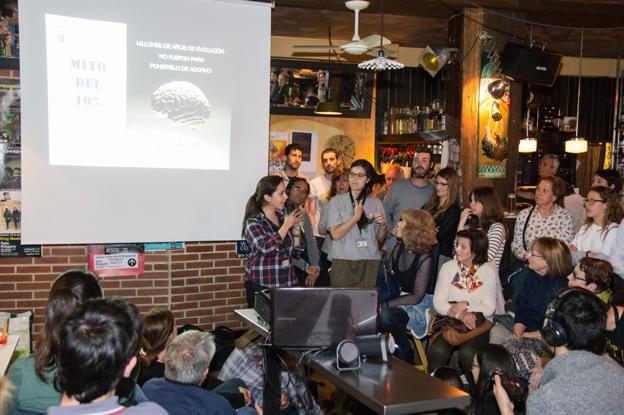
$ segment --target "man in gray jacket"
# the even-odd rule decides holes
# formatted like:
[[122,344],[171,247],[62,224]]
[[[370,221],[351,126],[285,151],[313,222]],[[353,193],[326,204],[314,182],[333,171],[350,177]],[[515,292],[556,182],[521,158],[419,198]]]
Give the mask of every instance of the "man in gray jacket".
[[594,294],[577,287],[560,294],[552,300],[547,311],[543,337],[552,348],[556,357],[548,363],[542,375],[539,388],[529,396],[527,403],[527,414],[569,415],[574,414],[621,414],[624,409],[624,369],[609,357],[605,357],[592,353],[602,338],[606,322],[606,314],[603,304]]

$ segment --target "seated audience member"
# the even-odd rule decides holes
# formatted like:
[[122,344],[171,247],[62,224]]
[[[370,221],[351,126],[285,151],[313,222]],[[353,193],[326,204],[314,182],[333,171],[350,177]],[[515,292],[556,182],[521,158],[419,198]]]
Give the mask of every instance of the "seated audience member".
[[459,206],[460,182],[459,177],[453,167],[446,167],[438,172],[435,177],[433,182],[435,190],[428,202],[422,207],[433,216],[436,224],[438,245],[436,251],[438,255],[434,255],[435,269],[439,271],[442,264],[450,260],[453,256],[455,233],[459,223],[461,210]]
[[562,179],[564,183],[564,189],[563,206],[569,213],[573,223],[574,233],[577,233],[585,221],[586,217],[584,202],[584,198],[576,192],[572,185]]
[[[260,344],[264,342],[264,338],[252,330],[249,330],[235,341],[235,347],[218,374],[219,379],[225,382],[232,379],[241,379],[248,387],[259,406],[263,405],[264,378],[265,374],[264,365],[264,352]],[[288,415],[296,414],[315,415],[322,415],[323,411],[319,407],[309,389],[303,377],[291,370],[290,372],[282,371],[280,375],[281,383],[281,413]]]
[[567,286],[567,276],[571,270],[571,256],[568,248],[561,240],[545,237],[534,239],[529,248],[529,267],[530,271],[527,275],[516,301],[513,337],[518,339],[531,334],[538,334],[542,327],[547,305],[551,296]]
[[319,275],[320,270],[319,263],[319,253],[315,237],[313,233],[312,222],[307,212],[303,210],[303,206],[307,199],[310,189],[309,184],[305,178],[293,178],[289,182],[286,188],[286,192],[288,199],[286,206],[286,211],[291,212],[300,207],[303,211],[303,227],[297,230],[302,233],[305,240],[305,249],[299,258],[293,260],[298,280],[298,285],[303,286],[314,286]]
[[381,192],[377,196],[380,200],[384,200],[386,196],[390,191],[396,181],[404,179],[404,175],[403,170],[399,164],[392,163],[388,168],[384,176],[385,183]]
[[575,236],[570,247],[573,257],[574,263],[576,263],[583,257],[589,254],[596,255],[600,254],[607,255],[609,254],[617,233],[617,229],[620,222],[624,216],[624,210],[619,199],[619,195],[605,187],[592,187],[584,200],[587,220]]
[[621,290],[612,296],[612,300],[607,312],[605,352],[612,358],[622,366],[624,366],[624,299],[621,298],[623,293]]
[[175,335],[175,330],[174,317],[172,312],[168,310],[154,309],[143,317],[143,333],[141,347],[141,359],[140,357],[141,370],[138,383],[142,386],[146,382],[151,379],[164,377],[165,366],[164,359],[167,347]]
[[[455,259],[444,264],[440,270],[433,298],[433,304],[436,312],[444,316],[454,317],[462,322],[469,331],[477,327],[477,313],[481,313],[487,319],[491,319],[496,312],[502,312],[502,295],[498,281],[498,277],[493,265],[487,262],[487,237],[481,230],[468,229],[457,232],[457,245],[455,249]],[[430,344],[427,353],[430,370],[447,365],[454,350],[459,349],[459,364],[464,375],[468,378],[469,382],[473,381],[470,371],[474,355],[479,348],[488,343],[489,337],[489,330],[457,346],[450,345],[442,336],[437,336]]]
[[172,414],[192,414],[197,415],[204,414],[208,415],[235,414],[234,410],[227,401],[216,393],[202,388],[201,385],[208,374],[210,363],[214,355],[216,348],[212,335],[206,332],[192,331],[182,333],[173,339],[167,349],[165,359],[165,377],[152,379],[144,384],[144,392],[149,399],[159,404]]
[[379,331],[391,333],[399,347],[394,354],[408,362],[413,362],[413,351],[406,335],[406,329],[411,330],[418,339],[422,338],[427,334],[429,317],[427,310],[433,308],[433,296],[427,293],[430,279],[432,263],[431,250],[436,241],[435,223],[432,217],[428,212],[418,209],[404,209],[401,214],[401,219],[397,226],[398,241],[390,256],[387,278],[393,278],[398,284],[402,295],[385,302],[379,316]]
[[515,409],[519,413],[523,413],[526,396],[525,392],[518,381],[518,377],[512,356],[503,346],[492,344],[488,344],[479,349],[474,356],[472,370],[471,368],[473,378],[476,379],[476,386],[472,404],[474,415],[480,415],[499,414],[496,400],[493,394],[494,376],[497,375],[504,378],[507,392],[511,394]]
[[136,307],[120,299],[102,299],[89,300],[73,310],[61,325],[57,354],[58,364],[55,383],[63,395],[60,406],[53,406],[48,409],[48,415],[75,414],[113,414],[117,413],[132,414],[168,414],[165,410],[153,402],[142,402],[135,406],[125,407],[119,404],[115,391],[121,379],[129,377],[137,362],[136,354],[140,344],[142,324]]
[[372,189],[373,181],[377,175],[371,163],[364,159],[354,160],[350,167],[349,178],[350,191],[346,194],[338,195],[328,201],[327,226],[332,238],[331,250],[330,254],[332,263],[330,276],[332,287],[375,287],[381,256],[379,246],[384,242],[387,229],[383,205],[379,199],[370,195]]
[[583,288],[595,294],[605,304],[610,304],[611,297],[613,293],[612,289],[614,276],[613,268],[609,262],[603,260],[592,258],[582,258],[578,264],[574,268],[573,272],[568,275],[568,288],[576,287]]
[[44,317],[44,324],[35,354],[18,359],[10,368],[8,374],[9,379],[14,386],[12,398],[9,402],[7,413],[17,410],[34,413],[45,413],[50,406],[59,404],[61,400],[61,394],[54,388],[53,380],[58,368],[58,361],[56,355],[59,347],[61,323],[74,308],[89,299],[101,297],[102,291],[97,279],[92,273],[76,270],[71,270],[62,274],[53,282],[49,295]]
[[593,294],[583,289],[574,288],[562,293],[553,298],[549,305],[542,334],[545,340],[553,349],[555,357],[546,365],[539,384],[539,388],[529,395],[527,402],[527,414],[567,415],[572,414],[621,414],[624,407],[624,369],[611,359],[591,353],[602,340],[606,319],[604,304]]
[[590,253],[589,256],[597,257],[598,258],[609,261],[618,277],[614,281],[614,289],[624,286],[624,221],[623,219],[619,226],[610,252],[608,255],[602,254],[595,255]]
[[488,242],[488,262],[494,263],[498,272],[500,266],[500,262],[505,248],[507,233],[506,233],[504,213],[494,189],[488,186],[476,187],[469,195],[469,207],[464,209],[461,213],[458,227],[458,231],[465,228],[468,222],[470,216],[476,219],[476,224],[487,234]]
[[513,240],[511,246],[512,252],[517,259],[523,262],[527,262],[529,254],[529,246],[534,239],[545,236],[560,239],[568,245],[572,242],[574,235],[573,223],[569,213],[562,207],[564,190],[564,184],[562,180],[556,177],[547,177],[539,179],[535,193],[536,205],[523,210],[519,213],[515,223]]
[[622,179],[620,174],[616,170],[610,169],[602,169],[595,172],[591,186],[593,187],[600,186],[608,187],[617,194],[621,193],[622,187]]

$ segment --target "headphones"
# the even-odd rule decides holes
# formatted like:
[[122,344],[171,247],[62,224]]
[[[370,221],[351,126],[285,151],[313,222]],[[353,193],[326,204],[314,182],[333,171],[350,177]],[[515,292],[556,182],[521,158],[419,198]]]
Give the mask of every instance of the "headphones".
[[563,300],[569,293],[580,292],[586,292],[586,290],[579,288],[571,288],[552,297],[546,309],[545,318],[547,321],[546,325],[541,329],[541,333],[546,343],[553,347],[560,347],[566,345],[568,341],[567,334],[564,327],[559,323],[553,320],[557,309]]

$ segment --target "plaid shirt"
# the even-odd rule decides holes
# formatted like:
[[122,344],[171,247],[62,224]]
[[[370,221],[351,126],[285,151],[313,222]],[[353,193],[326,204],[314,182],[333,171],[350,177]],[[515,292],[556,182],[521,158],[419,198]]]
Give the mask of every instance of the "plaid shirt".
[[[246,267],[245,279],[267,287],[291,286],[296,284],[297,280],[292,267],[292,260],[293,254],[303,252],[303,246],[296,247],[290,230],[283,240],[278,232],[280,226],[272,223],[264,214],[260,213],[249,217],[245,226],[245,237],[251,248],[251,252]],[[278,212],[279,223],[283,223],[283,214]]]
[[[242,350],[235,348],[230,355],[219,372],[218,377],[220,380],[225,381],[232,379],[239,379],[243,381],[257,403],[261,406],[263,405],[264,370],[263,359],[263,351],[256,343],[252,343]],[[323,415],[323,412],[317,404],[311,394],[306,387],[306,383],[298,373],[280,371],[282,392],[287,395],[289,406],[293,407],[298,415]]]

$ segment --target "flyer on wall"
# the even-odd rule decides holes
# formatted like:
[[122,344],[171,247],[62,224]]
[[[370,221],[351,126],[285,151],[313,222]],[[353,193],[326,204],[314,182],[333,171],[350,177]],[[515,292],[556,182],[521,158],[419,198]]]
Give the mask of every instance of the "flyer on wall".
[[1,217],[0,224],[0,257],[41,257],[41,245],[21,245],[21,238],[21,145],[20,88],[19,79],[0,78],[0,213]]
[[143,275],[144,271],[144,249],[143,244],[105,244],[107,245],[98,244],[88,246],[88,262],[89,270],[99,277],[126,276]]

